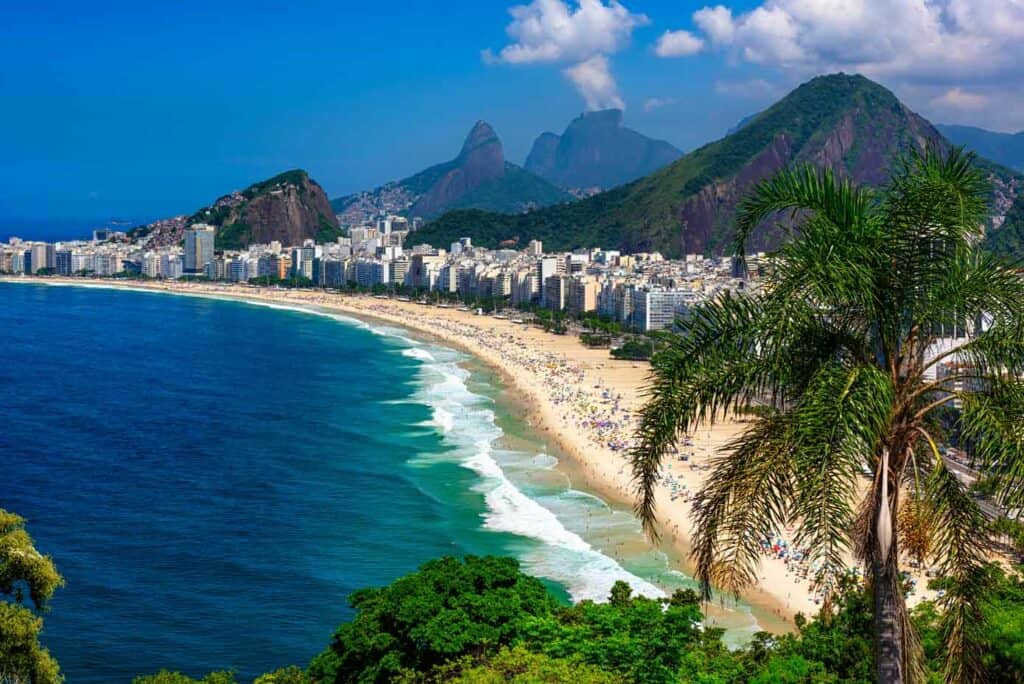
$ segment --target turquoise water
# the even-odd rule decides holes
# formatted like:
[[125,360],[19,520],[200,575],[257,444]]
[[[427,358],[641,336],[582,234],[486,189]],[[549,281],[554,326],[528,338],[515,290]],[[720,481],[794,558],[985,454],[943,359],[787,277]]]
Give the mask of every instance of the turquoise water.
[[623,578],[650,596],[690,584],[659,552],[646,545],[632,516],[572,487],[547,447],[518,422],[492,375],[458,352],[417,339],[400,330],[331,315],[199,298],[100,289],[0,283],[0,457],[3,463],[0,506],[27,516],[39,548],[52,555],[69,583],[54,599],[44,638],[72,682],[117,682],[164,667],[194,674],[231,667],[243,678],[287,664],[304,664],[328,643],[333,627],[351,615],[344,597],[357,588],[384,584],[438,555],[511,554],[566,599],[605,598],[612,583]]

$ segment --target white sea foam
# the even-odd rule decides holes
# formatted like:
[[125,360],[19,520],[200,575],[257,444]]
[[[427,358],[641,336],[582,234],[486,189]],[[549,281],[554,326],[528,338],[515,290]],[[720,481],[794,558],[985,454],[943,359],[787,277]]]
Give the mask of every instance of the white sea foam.
[[[487,509],[482,518],[485,529],[531,540],[537,543],[520,555],[527,572],[551,579],[565,586],[573,600],[607,600],[612,585],[619,580],[627,581],[637,593],[654,597],[665,596],[664,592],[649,582],[627,571],[615,560],[596,549],[579,535],[569,530],[556,514],[528,495],[513,482],[495,457],[495,442],[504,434],[497,425],[488,399],[469,391],[466,382],[470,374],[458,365],[461,356],[450,350],[432,347],[433,362],[427,362],[424,355],[415,355],[425,361],[420,374],[421,386],[416,398],[432,408],[433,417],[430,423],[438,428],[452,449],[450,456],[481,477],[476,489],[484,495]],[[551,467],[557,460],[543,453],[528,458],[536,463],[533,467]],[[403,355],[412,356],[409,350],[403,350]]]
[[410,347],[412,348],[403,349],[401,353],[405,356],[427,362],[435,361],[435,357],[428,351],[424,349],[416,347]]

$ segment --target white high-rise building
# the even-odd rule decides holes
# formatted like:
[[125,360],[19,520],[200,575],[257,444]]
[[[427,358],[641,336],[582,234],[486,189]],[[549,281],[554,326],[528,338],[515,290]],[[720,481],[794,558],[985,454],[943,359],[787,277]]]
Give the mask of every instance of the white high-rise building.
[[204,273],[206,265],[214,261],[215,227],[204,224],[193,224],[185,233],[184,273],[189,274],[199,274]]

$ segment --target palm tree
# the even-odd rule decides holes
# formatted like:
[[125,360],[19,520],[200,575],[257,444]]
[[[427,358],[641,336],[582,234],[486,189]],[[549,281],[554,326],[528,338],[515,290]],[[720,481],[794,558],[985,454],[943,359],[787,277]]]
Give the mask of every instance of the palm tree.
[[923,674],[919,646],[910,623],[899,579],[900,530],[913,530],[913,554],[928,556],[955,584],[944,600],[947,681],[981,682],[980,599],[988,548],[988,524],[977,504],[947,466],[940,449],[945,425],[957,429],[977,468],[995,480],[1000,503],[1019,506],[1024,474],[1024,282],[1016,271],[978,248],[988,202],[987,182],[966,153],[917,152],[899,161],[889,184],[878,193],[811,167],[784,172],[759,184],[739,209],[736,252],[741,258],[754,227],[775,216],[787,238],[773,257],[765,285],[757,294],[722,296],[697,308],[654,361],[632,461],[637,491],[636,510],[650,536],[656,537],[655,489],[664,455],[674,448],[679,435],[738,410],[755,416],[743,434],[714,459],[709,477],[695,500],[693,558],[706,599],[714,586],[736,594],[755,582],[762,541],[789,524],[797,529],[794,542],[817,568],[814,583],[829,598],[852,557],[862,564],[873,598],[877,672],[879,682],[917,681]]

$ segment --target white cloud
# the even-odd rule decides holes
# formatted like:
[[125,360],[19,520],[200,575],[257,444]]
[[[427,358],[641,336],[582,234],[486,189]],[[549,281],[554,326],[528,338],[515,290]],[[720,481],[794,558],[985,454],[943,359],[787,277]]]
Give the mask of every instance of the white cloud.
[[713,7],[705,7],[693,14],[693,21],[714,44],[730,43],[734,33],[732,11],[725,6],[720,5]]
[[643,108],[644,112],[650,112],[662,107],[670,105],[675,103],[675,99],[668,97],[650,97],[644,103]]
[[783,90],[778,86],[766,80],[757,78],[739,81],[720,80],[715,82],[714,89],[716,93],[729,96],[761,100],[775,99],[783,94]]
[[763,0],[759,6],[738,15],[725,5],[703,8],[694,13],[692,21],[712,46],[726,51],[737,60],[811,73],[841,69],[870,75],[941,80],[970,76],[995,77],[1019,70],[1020,59],[1024,57],[1024,3],[1019,0]]
[[676,57],[693,55],[701,51],[704,46],[704,41],[690,32],[683,30],[677,31],[668,31],[662,34],[655,47],[656,54],[662,57]]
[[[704,40],[705,49],[722,53],[730,62],[760,65],[782,72],[788,82],[822,73],[840,71],[861,73],[888,84],[930,114],[972,111],[979,123],[1003,127],[1024,125],[1019,113],[1024,107],[1024,0],[758,0],[756,5],[743,12],[724,4],[703,7],[692,15],[693,33]],[[968,83],[970,92],[961,89]]]
[[604,55],[599,54],[564,70],[565,75],[571,80],[584,99],[588,110],[595,110],[612,108],[623,109],[624,103],[618,92],[616,83],[610,72],[608,60]]
[[574,2],[559,0],[533,0],[530,4],[513,6],[509,11],[513,21],[505,28],[511,42],[496,53],[484,49],[482,56],[485,62],[510,64],[551,63],[573,64],[562,71],[583,96],[588,109],[625,108],[610,70],[608,56],[617,53],[628,45],[634,30],[649,23],[646,15],[633,13],[616,0],[578,0]]
[[941,95],[932,99],[931,104],[937,107],[955,110],[981,110],[989,104],[989,99],[987,96],[968,92],[958,87],[953,87]]
[[513,20],[505,29],[512,42],[495,54],[485,50],[485,59],[511,64],[543,62],[582,62],[597,54],[611,55],[628,45],[633,30],[650,22],[645,15],[632,13],[616,0],[580,0],[572,7],[562,0],[534,0],[530,4],[514,6],[509,11]]

